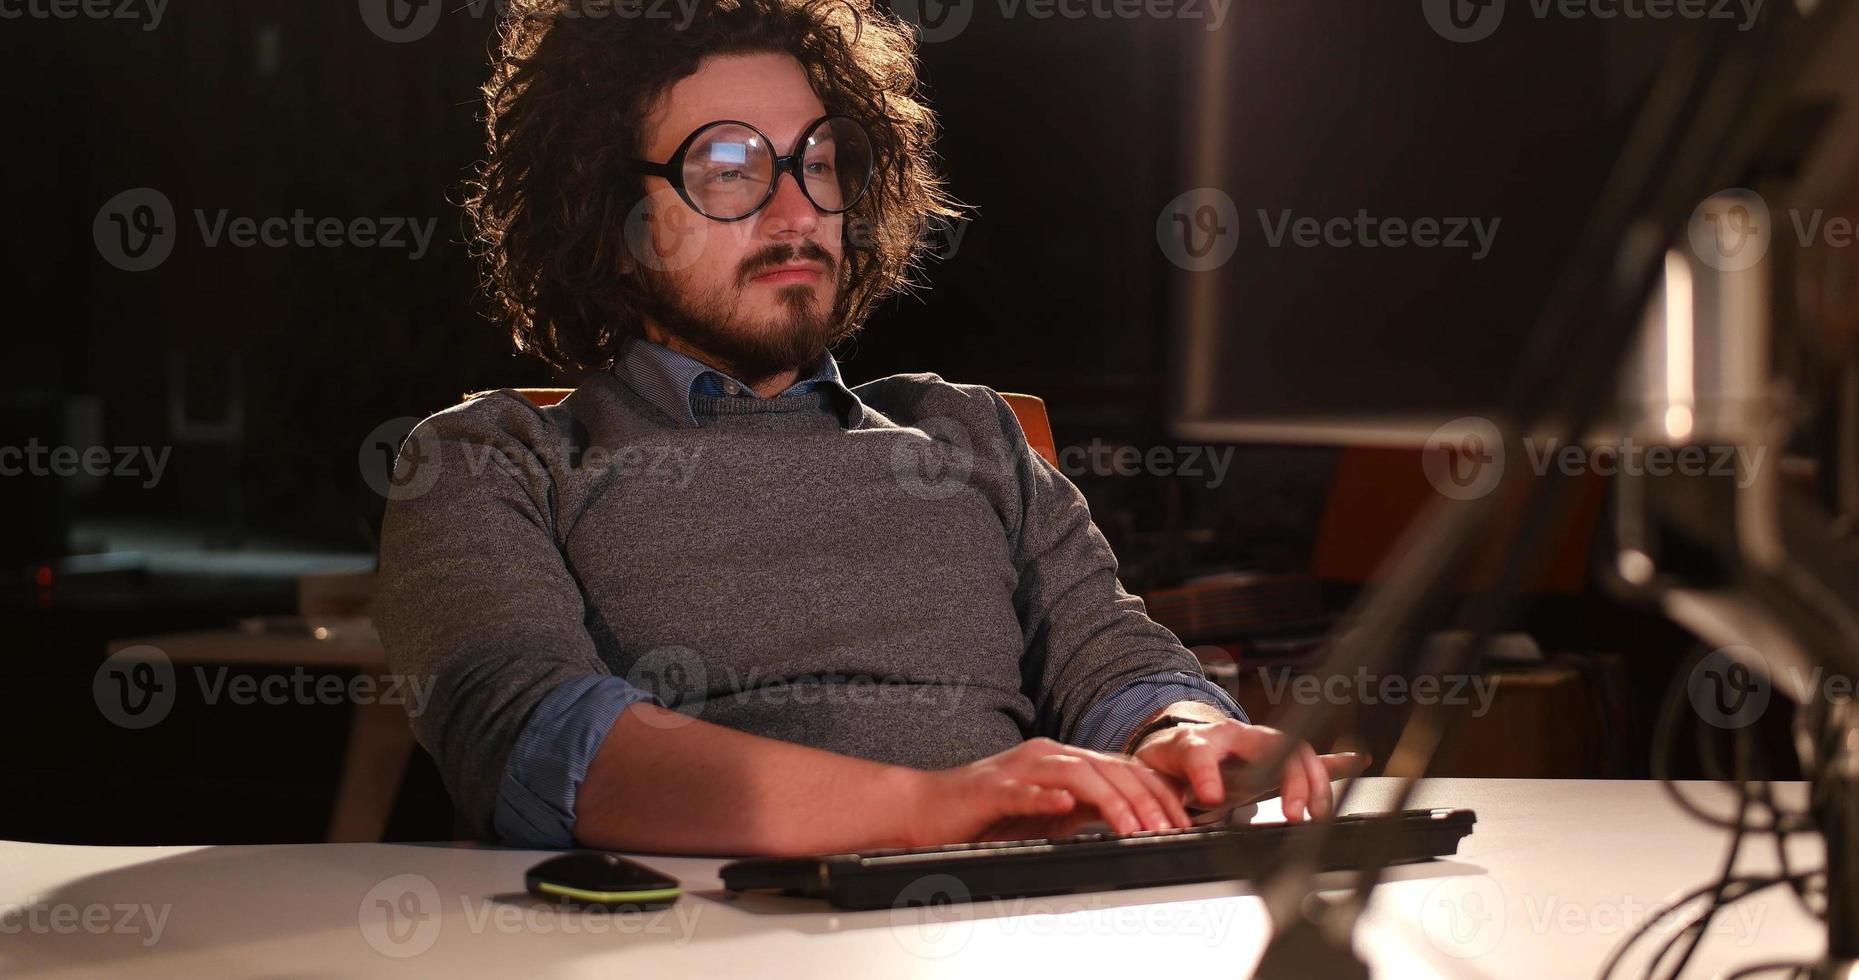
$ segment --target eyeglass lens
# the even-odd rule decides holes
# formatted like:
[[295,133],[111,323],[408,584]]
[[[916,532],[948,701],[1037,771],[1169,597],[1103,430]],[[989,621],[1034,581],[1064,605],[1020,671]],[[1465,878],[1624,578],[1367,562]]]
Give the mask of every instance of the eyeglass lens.
[[[774,152],[762,135],[747,126],[725,123],[706,129],[686,151],[683,166],[684,187],[699,211],[716,218],[739,218],[755,210],[769,195],[774,178]],[[801,157],[802,189],[815,206],[830,213],[842,212],[857,202],[868,182],[872,164],[872,149],[863,128],[848,118],[836,117],[823,120],[807,132],[794,152]]]

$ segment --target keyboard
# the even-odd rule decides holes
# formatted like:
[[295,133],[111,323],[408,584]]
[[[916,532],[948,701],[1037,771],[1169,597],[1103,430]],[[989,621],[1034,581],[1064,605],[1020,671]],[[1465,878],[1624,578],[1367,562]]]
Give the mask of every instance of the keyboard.
[[[912,904],[928,875],[942,875],[937,896],[957,902],[1265,877],[1299,838],[1319,830],[1320,824],[1273,822],[1254,824],[1224,824],[1123,834],[1091,833],[1037,840],[956,844],[806,857],[762,858],[735,861],[721,868],[722,883],[731,891],[773,891],[823,900],[834,907],[851,910],[891,908]],[[1388,863],[1408,863],[1454,854],[1477,820],[1467,809],[1421,809],[1382,814],[1354,814],[1333,819],[1318,862],[1322,870],[1357,868],[1384,849]]]

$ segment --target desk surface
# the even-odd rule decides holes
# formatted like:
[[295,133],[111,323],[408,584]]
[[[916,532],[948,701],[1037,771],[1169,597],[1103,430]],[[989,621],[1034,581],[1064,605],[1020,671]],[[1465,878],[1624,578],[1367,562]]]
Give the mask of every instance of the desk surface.
[[[721,892],[714,859],[645,857],[644,861],[683,879],[687,897],[662,913],[613,915],[567,912],[522,896],[522,874],[542,852],[442,845],[344,844],[253,846],[93,847],[0,842],[0,976],[346,976],[414,970],[443,976],[774,976],[868,978],[874,976],[1241,976],[1257,961],[1268,929],[1262,905],[1244,883],[1214,883],[923,909],[841,913],[798,899]],[[1474,807],[1480,822],[1455,859],[1403,868],[1380,891],[1357,944],[1382,976],[1590,976],[1624,934],[1715,873],[1725,839],[1674,810],[1655,783],[1623,781],[1442,779],[1425,785],[1418,805]],[[1819,925],[1779,888],[1727,909],[1686,975],[1713,976],[1729,967],[1782,958],[1809,959],[1823,948]],[[1350,809],[1377,809],[1390,791],[1386,780],[1364,780]],[[1764,839],[1740,868],[1773,870],[1773,850]],[[1818,842],[1804,841],[1790,852],[1808,868],[1821,864]],[[1730,798],[1721,787],[1698,784],[1691,788],[1720,805]],[[1626,962],[1634,977],[1646,961],[1637,955]]]

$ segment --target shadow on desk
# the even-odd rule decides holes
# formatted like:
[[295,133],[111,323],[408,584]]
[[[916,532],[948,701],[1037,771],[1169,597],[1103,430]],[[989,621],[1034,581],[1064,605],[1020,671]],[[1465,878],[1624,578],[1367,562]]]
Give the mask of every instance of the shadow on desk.
[[[470,845],[319,844],[214,846],[185,851],[80,877],[32,899],[40,910],[78,910],[74,930],[21,929],[0,950],[0,974],[108,975],[128,971],[190,971],[206,962],[217,975],[284,976],[315,974],[334,964],[391,966],[413,956],[423,969],[465,965],[485,975],[525,975],[544,957],[556,966],[576,958],[718,939],[740,939],[775,932],[811,935],[893,929],[907,946],[914,935],[936,942],[947,924],[1025,915],[1045,915],[1188,903],[1254,894],[1248,882],[1226,882],[862,912],[837,912],[809,899],[721,891],[714,859],[652,858],[650,862],[686,882],[686,899],[665,910],[640,913],[587,912],[537,900],[520,892],[523,872],[543,856],[541,852]],[[1434,861],[1392,869],[1394,880],[1483,874],[1484,868],[1457,861]],[[73,849],[70,864],[108,861],[107,849]],[[1324,889],[1347,885],[1346,873],[1322,877]]]
[[[1251,881],[1217,881],[1192,884],[1016,898],[984,899],[950,905],[916,906],[887,910],[852,912],[832,910],[819,900],[769,893],[733,893],[720,888],[687,893],[756,916],[792,919],[791,925],[803,933],[823,934],[928,922],[976,921],[1025,915],[1057,915],[1143,906],[1158,903],[1198,902],[1213,899],[1257,896]],[[1389,868],[1382,878],[1386,881],[1422,880],[1488,873],[1482,866],[1451,859],[1437,859]],[[1316,891],[1340,890],[1352,885],[1353,871],[1336,871],[1318,875]]]
[[[392,960],[421,954],[444,932],[523,932],[526,912],[507,901],[512,883],[521,888],[522,872],[542,857],[538,852],[461,843],[426,844],[299,844],[209,846],[83,877],[33,899],[40,909],[111,909],[110,921],[92,929],[21,929],[0,951],[0,975],[29,975],[39,971],[62,971],[77,975],[110,975],[131,969],[160,971],[160,962],[210,959],[219,975],[298,976],[319,972],[310,965],[335,960],[393,966]],[[529,964],[513,950],[507,963],[496,942],[472,950],[488,970],[521,976]],[[642,929],[628,941],[684,941],[689,933]]]

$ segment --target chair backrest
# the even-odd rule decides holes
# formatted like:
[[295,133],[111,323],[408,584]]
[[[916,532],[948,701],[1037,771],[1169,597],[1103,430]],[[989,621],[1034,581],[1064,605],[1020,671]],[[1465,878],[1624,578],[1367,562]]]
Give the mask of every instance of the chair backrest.
[[[1420,448],[1349,447],[1341,453],[1317,531],[1311,570],[1321,580],[1362,584],[1375,581],[1386,570],[1382,564],[1410,523],[1438,496],[1425,475]],[[1558,538],[1546,551],[1549,557],[1525,579],[1524,588],[1531,592],[1581,593],[1587,586],[1591,542],[1605,502],[1606,481],[1591,474],[1583,482]],[[1467,582],[1486,587],[1504,556],[1499,547],[1515,529],[1523,513],[1520,501],[1505,500],[1499,510],[1499,523],[1488,547],[1467,572]]]
[[1059,464],[1054,437],[1050,424],[1048,414],[1043,398],[1027,394],[1000,392],[1002,397],[1014,412],[1032,448],[1056,468]]
[[[1026,435],[1029,445],[1056,468],[1058,462],[1055,442],[1044,400],[1035,395],[1001,392],[1001,396],[1013,411]],[[521,388],[515,390],[540,407],[554,406],[574,390],[569,388]]]

